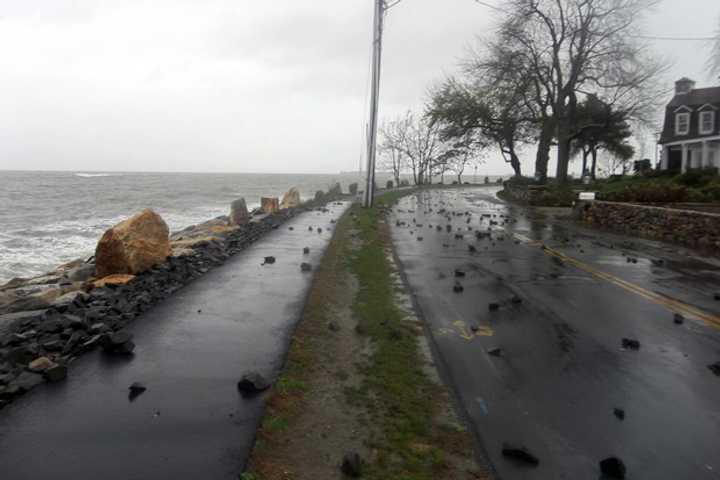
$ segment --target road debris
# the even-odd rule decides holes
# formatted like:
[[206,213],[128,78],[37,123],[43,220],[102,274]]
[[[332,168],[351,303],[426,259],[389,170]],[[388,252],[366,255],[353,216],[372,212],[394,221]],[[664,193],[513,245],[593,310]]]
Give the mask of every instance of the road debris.
[[602,473],[603,474],[611,478],[620,479],[624,479],[626,474],[626,468],[623,462],[619,458],[615,457],[610,457],[601,461],[599,465]]
[[503,456],[529,465],[536,466],[540,463],[538,458],[531,453],[526,447],[521,447],[506,443],[503,444],[502,453]]
[[640,348],[640,343],[638,340],[626,338],[622,338],[622,347],[625,349],[635,350],[639,350]]
[[456,293],[460,293],[464,291],[464,289],[463,285],[456,281],[454,285],[453,290]]
[[498,347],[496,347],[489,349],[487,352],[489,355],[498,357],[502,356],[502,349]]
[[679,325],[684,323],[685,318],[684,317],[683,315],[676,313],[673,318],[674,319],[674,323]]
[[128,397],[129,401],[133,401],[139,396],[147,390],[147,387],[143,383],[135,382],[128,387],[129,392]]
[[243,375],[237,385],[238,390],[242,393],[247,394],[253,394],[261,392],[269,388],[270,384],[259,372],[249,371]]
[[499,303],[493,302],[488,304],[488,310],[491,311],[495,311],[499,310],[500,306]]
[[344,456],[342,461],[341,468],[342,473],[350,477],[355,478],[362,476],[362,470],[363,462],[361,456],[356,452],[347,452]]
[[625,418],[625,412],[623,409],[619,408],[614,408],[613,412],[615,416],[616,417],[620,420],[624,420]]
[[265,257],[264,258],[264,262],[260,265],[273,264],[276,262],[276,258],[273,256],[267,256]]
[[720,376],[720,361],[717,362],[713,364],[709,365],[708,364],[708,368],[717,376]]

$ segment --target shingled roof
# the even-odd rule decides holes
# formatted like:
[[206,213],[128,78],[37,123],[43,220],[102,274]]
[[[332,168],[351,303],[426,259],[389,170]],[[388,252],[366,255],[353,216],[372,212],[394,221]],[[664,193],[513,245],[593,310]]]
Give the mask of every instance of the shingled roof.
[[700,106],[707,104],[720,103],[720,87],[711,87],[707,88],[693,89],[689,93],[681,95],[675,95],[668,105],[668,107],[678,107],[683,105],[692,106]]

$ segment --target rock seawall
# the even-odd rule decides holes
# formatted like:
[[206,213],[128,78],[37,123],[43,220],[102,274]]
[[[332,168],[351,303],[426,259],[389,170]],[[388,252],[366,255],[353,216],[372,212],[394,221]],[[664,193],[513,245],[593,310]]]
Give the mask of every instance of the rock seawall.
[[[266,233],[281,226],[284,222],[302,212],[317,209],[324,210],[324,203],[309,202],[292,209],[285,209],[270,215],[256,211],[248,224],[231,226],[230,217],[219,217],[199,225],[188,227],[170,236],[168,256],[162,262],[134,274],[118,274],[96,279],[94,258],[71,262],[50,273],[31,279],[16,279],[0,287],[0,409],[44,381],[59,381],[64,378],[69,364],[82,353],[101,347],[109,354],[132,354],[133,341],[123,329],[132,320],[168,296],[246,248]],[[338,196],[328,197],[326,201],[336,201]]]
[[579,201],[574,208],[574,215],[577,220],[613,231],[625,234],[639,236],[654,240],[659,240],[702,250],[715,255],[720,253],[720,214],[707,213],[696,211],[602,201]]

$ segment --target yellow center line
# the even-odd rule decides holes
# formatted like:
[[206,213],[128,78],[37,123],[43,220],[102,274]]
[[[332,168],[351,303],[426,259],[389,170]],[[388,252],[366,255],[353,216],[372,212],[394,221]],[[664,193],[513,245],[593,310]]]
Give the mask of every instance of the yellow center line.
[[705,312],[682,302],[656,293],[624,280],[608,273],[600,271],[591,266],[549,247],[544,244],[543,249],[547,254],[558,258],[567,263],[596,277],[612,283],[624,289],[662,306],[673,312],[698,319],[713,327],[720,329],[720,317]]

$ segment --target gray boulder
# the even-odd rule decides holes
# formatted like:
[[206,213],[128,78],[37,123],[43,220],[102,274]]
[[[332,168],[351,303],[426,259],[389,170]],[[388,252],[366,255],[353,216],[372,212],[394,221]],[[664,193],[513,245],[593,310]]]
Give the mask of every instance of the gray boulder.
[[246,203],[244,198],[239,198],[231,203],[231,210],[229,218],[229,223],[232,225],[244,225],[248,223],[250,219],[250,216],[247,208]]

